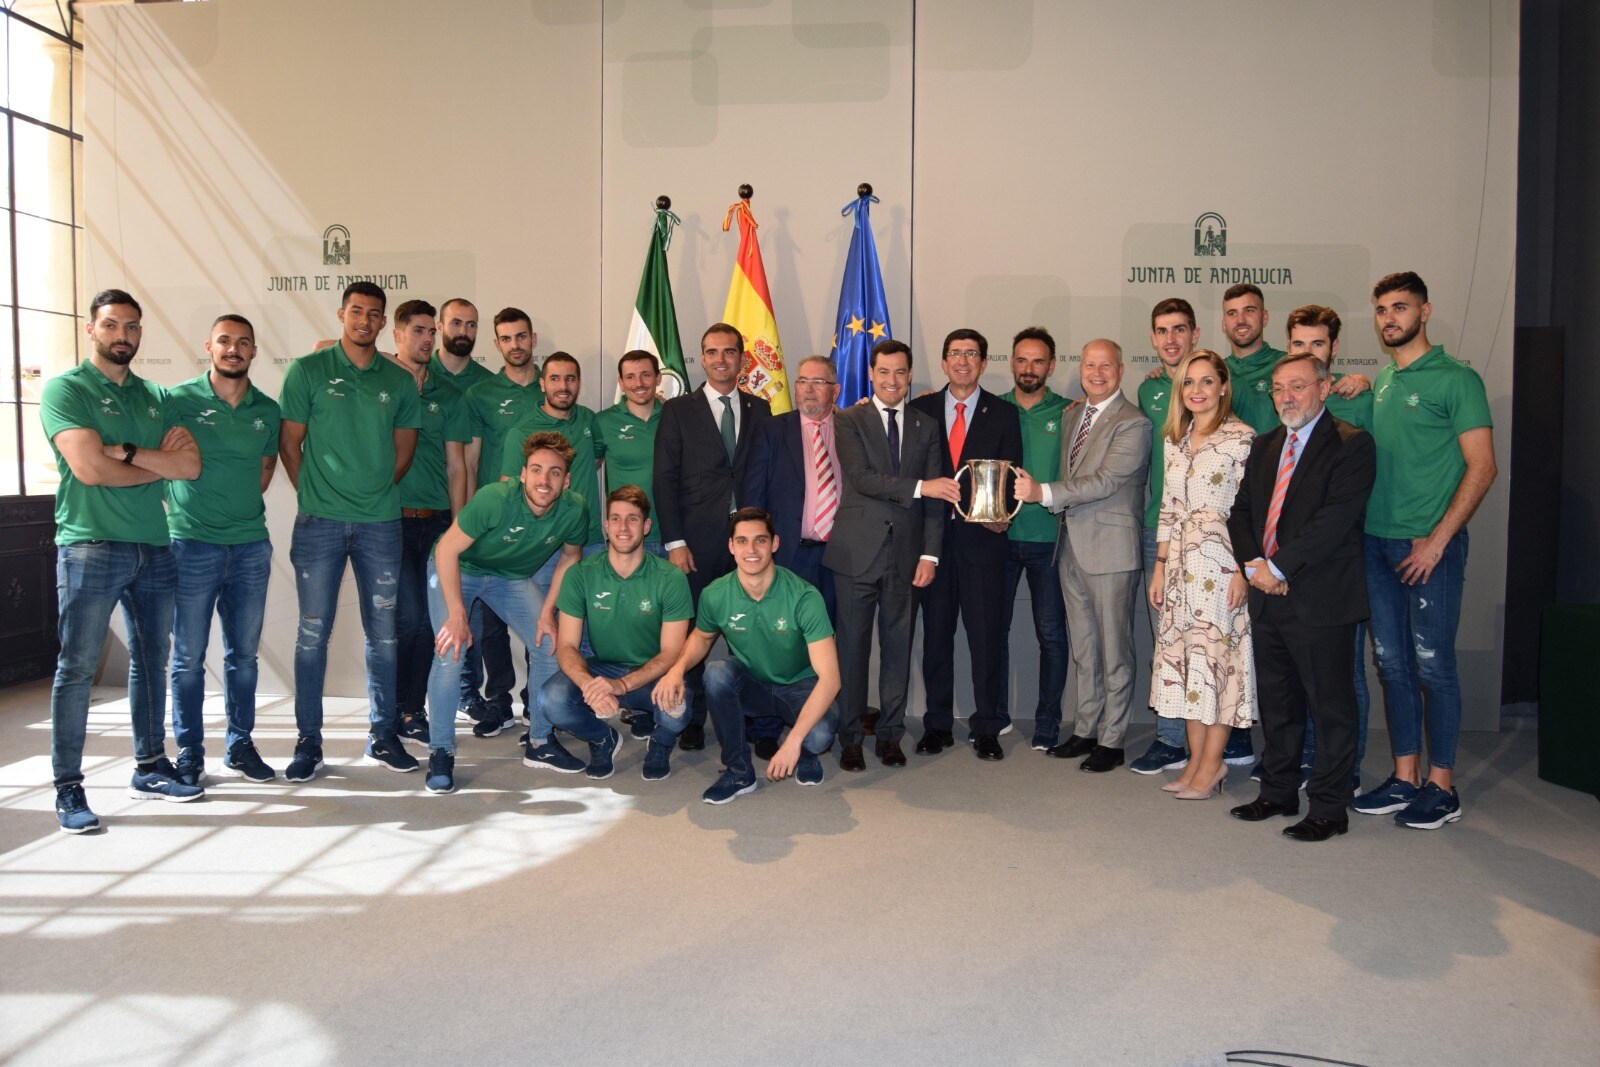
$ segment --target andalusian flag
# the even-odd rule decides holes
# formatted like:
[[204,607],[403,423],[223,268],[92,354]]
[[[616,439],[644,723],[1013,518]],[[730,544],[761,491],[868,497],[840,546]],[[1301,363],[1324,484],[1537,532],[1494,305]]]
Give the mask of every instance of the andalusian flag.
[[722,227],[726,233],[737,215],[741,239],[722,320],[740,330],[744,343],[744,357],[739,380],[740,387],[770,403],[774,415],[791,410],[789,387],[769,290],[756,234],[757,225],[752,216],[746,198],[731,206]]
[[626,343],[627,350],[641,349],[656,355],[661,364],[662,375],[658,390],[662,396],[669,399],[688,391],[687,376],[665,254],[670,243],[672,228],[682,221],[669,210],[670,201],[663,197],[658,202],[649,247]]
[[878,202],[869,185],[863,184],[856,200],[841,210],[842,215],[854,214],[854,223],[837,312],[834,350],[840,386],[839,406],[847,408],[872,395],[869,377],[870,348],[878,341],[892,336],[883,283],[870,222],[870,204]]

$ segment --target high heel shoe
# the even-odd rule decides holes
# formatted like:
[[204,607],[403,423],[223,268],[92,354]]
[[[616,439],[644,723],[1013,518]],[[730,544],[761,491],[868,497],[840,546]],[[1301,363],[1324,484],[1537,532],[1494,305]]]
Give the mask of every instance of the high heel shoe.
[[1181,777],[1163,784],[1160,788],[1164,791],[1170,793],[1176,793],[1184,791],[1190,788],[1186,782]]
[[1225,762],[1219,768],[1214,778],[1208,787],[1203,790],[1190,787],[1174,793],[1175,798],[1181,800],[1208,800],[1211,796],[1223,794],[1225,787],[1228,768]]

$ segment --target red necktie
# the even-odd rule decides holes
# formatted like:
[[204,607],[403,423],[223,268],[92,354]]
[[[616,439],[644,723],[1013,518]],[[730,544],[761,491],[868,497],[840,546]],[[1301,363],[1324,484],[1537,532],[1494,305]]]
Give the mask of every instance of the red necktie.
[[1277,547],[1277,529],[1289,484],[1294,470],[1297,445],[1297,433],[1290,433],[1282,455],[1282,459],[1266,518],[1263,538],[1264,557],[1269,559],[1275,554]]
[[965,404],[957,401],[955,418],[949,436],[949,442],[952,464],[952,468],[959,467],[965,440],[967,427],[964,415]]

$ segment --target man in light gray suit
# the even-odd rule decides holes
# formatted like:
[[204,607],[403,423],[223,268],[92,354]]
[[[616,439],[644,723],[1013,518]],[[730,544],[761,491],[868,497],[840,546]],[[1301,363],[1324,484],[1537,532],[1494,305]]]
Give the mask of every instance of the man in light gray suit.
[[1084,410],[1071,432],[1062,434],[1061,480],[1042,485],[1024,472],[1017,477],[1014,493],[1020,500],[1042,503],[1050,512],[1062,514],[1063,530],[1058,540],[1058,560],[1076,676],[1077,705],[1072,737],[1047,752],[1062,759],[1085,755],[1080,770],[1106,772],[1124,763],[1123,739],[1134,705],[1135,650],[1132,621],[1140,568],[1140,536],[1145,479],[1151,451],[1151,423],[1120,391],[1123,369],[1121,349],[1115,342],[1100,338],[1083,347],[1079,371],[1085,396]]
[[841,683],[839,735],[841,771],[864,771],[862,719],[866,708],[872,627],[878,615],[881,713],[875,731],[876,753],[885,766],[905,766],[902,748],[915,607],[914,589],[930,585],[938,565],[947,507],[960,499],[956,481],[941,476],[940,429],[935,420],[905,403],[911,377],[912,351],[902,342],[885,339],[873,346],[869,360],[874,398],[835,415],[835,445],[843,483],[842,499],[822,561],[835,575]]

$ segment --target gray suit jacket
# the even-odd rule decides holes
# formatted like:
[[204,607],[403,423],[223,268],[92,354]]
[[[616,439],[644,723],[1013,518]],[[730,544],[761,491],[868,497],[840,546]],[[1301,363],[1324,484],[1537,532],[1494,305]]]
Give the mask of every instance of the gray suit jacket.
[[900,476],[892,475],[884,422],[876,405],[870,402],[841,411],[835,416],[835,441],[843,482],[839,511],[823,558],[824,566],[849,577],[866,573],[887,539],[891,539],[895,571],[910,584],[920,555],[940,556],[947,503],[914,497],[917,481],[940,477],[942,469],[939,451],[940,428],[930,417],[906,405],[902,422]]
[[1063,514],[1064,536],[1069,539],[1074,558],[1085,573],[1100,574],[1139,570],[1141,529],[1146,476],[1150,459],[1151,424],[1136,406],[1118,392],[1106,410],[1097,415],[1075,467],[1070,466],[1071,449],[1080,421],[1062,427],[1062,479],[1048,484],[1048,510]]

